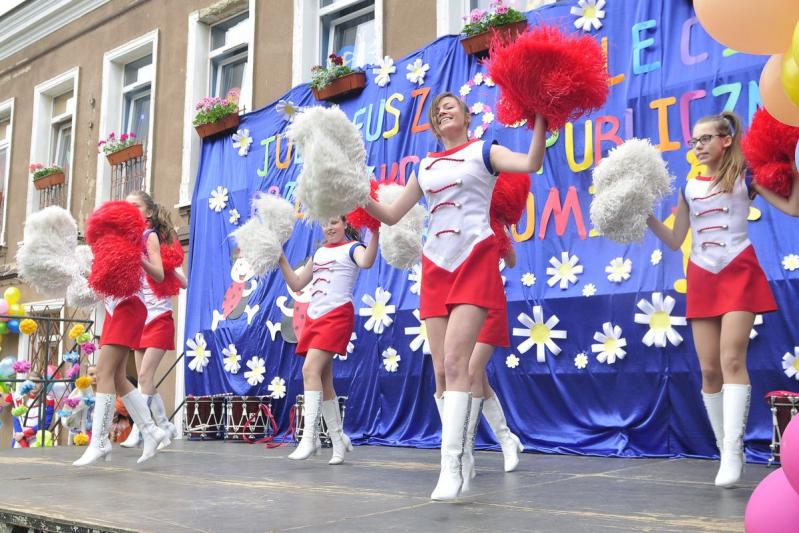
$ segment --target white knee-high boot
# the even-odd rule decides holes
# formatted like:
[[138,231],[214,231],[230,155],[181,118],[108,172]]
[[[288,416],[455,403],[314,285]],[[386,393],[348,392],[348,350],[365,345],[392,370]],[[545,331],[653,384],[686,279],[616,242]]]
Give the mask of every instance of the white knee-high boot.
[[722,487],[728,487],[734,484],[740,479],[745,461],[743,442],[751,396],[751,386],[740,384],[726,384],[722,386],[723,398],[724,441],[721,453],[721,464],[715,480],[716,485]]
[[440,398],[434,395],[434,401],[435,401],[440,420],[443,418],[443,413],[444,399],[443,394]]
[[337,399],[327,400],[322,402],[322,413],[332,445],[333,450],[333,454],[328,464],[333,465],[337,465],[343,463],[345,453],[353,451],[353,447],[349,438],[344,432],[342,426],[341,413],[339,407],[339,403]]
[[496,437],[501,447],[504,458],[504,468],[505,472],[512,472],[517,468],[519,461],[519,453],[523,452],[523,448],[518,437],[510,431],[501,405],[495,393],[494,395],[484,401],[482,413]]
[[110,427],[114,411],[114,406],[115,394],[96,393],[95,398],[95,402],[93,416],[91,441],[81,457],[77,460],[73,462],[73,466],[83,466],[91,464],[102,458],[106,461],[110,461],[112,448],[109,438]]
[[445,398],[443,411],[442,422],[441,469],[438,482],[431,496],[432,500],[455,500],[461,492],[462,481],[461,463],[465,441],[470,409],[471,397],[470,393],[458,391],[448,391],[443,394]]
[[706,393],[702,391],[703,402],[715,437],[717,447],[720,454],[723,448],[724,432],[723,390],[716,393]]
[[484,401],[484,398],[472,398],[470,408],[469,418],[462,461],[462,493],[470,491],[470,480],[476,476],[474,465],[474,446],[477,427],[481,419],[481,412]]
[[145,398],[136,388],[121,398],[131,417],[138,426],[143,440],[143,452],[137,463],[145,462],[156,454],[159,447],[168,438],[165,432],[155,425]]
[[[125,448],[134,448],[139,446],[142,444],[142,440],[138,425],[134,423],[131,426],[131,430],[128,436],[120,445]],[[141,391],[141,389],[138,390]]]
[[305,391],[304,396],[304,419],[303,434],[297,449],[288,456],[289,459],[298,460],[303,460],[308,458],[318,450],[317,440],[319,435],[322,403],[322,391]]
[[156,393],[149,397],[149,405],[155,424],[165,432],[167,436],[167,438],[159,449],[162,449],[170,445],[172,439],[177,437],[177,429],[168,419],[163,401],[159,393],[156,390]]

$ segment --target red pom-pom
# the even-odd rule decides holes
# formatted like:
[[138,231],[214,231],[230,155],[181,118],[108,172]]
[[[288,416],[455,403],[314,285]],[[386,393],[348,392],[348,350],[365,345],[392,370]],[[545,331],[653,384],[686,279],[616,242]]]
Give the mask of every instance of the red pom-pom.
[[93,243],[91,247],[94,255],[91,272],[88,281],[91,288],[100,295],[121,298],[126,298],[136,293],[141,287],[141,278],[143,270],[141,266],[142,247],[140,243],[132,243],[127,239],[118,235],[108,235]]
[[505,226],[497,220],[491,219],[490,225],[494,233],[494,238],[497,244],[500,258],[503,258],[511,251],[513,244],[511,239],[506,230]]
[[742,149],[748,165],[753,172],[755,182],[764,187],[784,197],[790,196],[796,167],[794,162],[796,145],[799,140],[799,128],[787,125],[777,120],[764,108],[760,108],[754,114],[750,128],[742,142]]
[[97,208],[88,218],[86,222],[86,242],[90,245],[107,235],[117,235],[136,243],[141,243],[143,233],[148,225],[137,207],[125,201],[109,201]]
[[[366,212],[365,208],[359,207],[347,214],[346,218],[349,224],[354,227],[359,229],[365,227],[374,232],[378,230],[380,225],[379,221]],[[377,199],[376,192],[380,184],[376,181],[372,180],[370,182],[370,198]]]
[[503,225],[517,224],[527,204],[528,194],[530,190],[530,174],[512,173],[501,172],[499,175],[493,191],[490,207],[490,215],[492,222],[496,220]]
[[524,119],[532,128],[537,112],[546,117],[548,130],[557,130],[564,126],[567,121],[574,120],[603,106],[609,93],[609,81],[604,53],[596,40],[589,36],[567,36],[553,26],[541,25],[519,35],[513,42],[497,37],[492,41],[488,68],[491,79],[501,88],[501,96],[496,106],[498,119],[505,124],[514,124]]
[[184,258],[183,248],[178,239],[174,238],[171,244],[161,243],[160,248],[162,263],[164,271],[164,278],[162,282],[157,282],[147,275],[147,281],[155,296],[159,298],[165,298],[177,295],[182,287],[182,283],[175,274],[175,269],[182,266]]

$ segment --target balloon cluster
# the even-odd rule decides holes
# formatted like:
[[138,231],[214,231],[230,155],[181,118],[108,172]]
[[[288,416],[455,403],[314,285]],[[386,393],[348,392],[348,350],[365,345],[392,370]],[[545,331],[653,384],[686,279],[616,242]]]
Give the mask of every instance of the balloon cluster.
[[[5,289],[3,296],[0,300],[0,315],[9,315],[15,317],[23,317],[25,314],[25,310],[19,302],[21,295],[20,290],[16,287],[12,286]],[[20,333],[20,318],[0,318],[0,340],[3,335],[10,333],[16,334]]]

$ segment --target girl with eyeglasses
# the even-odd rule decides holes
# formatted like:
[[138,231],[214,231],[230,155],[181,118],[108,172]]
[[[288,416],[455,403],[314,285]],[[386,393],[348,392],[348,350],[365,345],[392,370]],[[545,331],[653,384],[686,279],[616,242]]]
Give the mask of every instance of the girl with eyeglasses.
[[721,456],[721,464],[715,480],[716,486],[729,487],[739,480],[744,465],[743,441],[751,395],[751,388],[746,365],[746,355],[750,333],[756,314],[774,311],[777,307],[768,283],[748,236],[747,219],[752,198],[758,194],[778,209],[795,216],[799,213],[799,186],[796,175],[791,196],[784,198],[752,182],[745,173],[746,165],[740,144],[742,123],[736,114],[726,111],[720,114],[703,117],[694,125],[693,136],[689,143],[699,162],[707,168],[705,174],[689,181],[679,195],[673,228],[669,228],[652,215],[646,221],[657,237],[673,250],[678,250],[690,229],[692,246],[687,270],[687,303],[686,316],[691,322],[692,333],[702,373],[702,396]]

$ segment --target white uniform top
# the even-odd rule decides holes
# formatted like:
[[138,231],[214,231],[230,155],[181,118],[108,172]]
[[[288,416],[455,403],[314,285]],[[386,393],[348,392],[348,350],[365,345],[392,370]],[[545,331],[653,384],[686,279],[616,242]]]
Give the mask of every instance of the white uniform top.
[[751,244],[748,238],[748,224],[747,219],[751,201],[746,180],[741,177],[736,181],[732,191],[728,193],[721,192],[712,186],[712,180],[700,176],[688,182],[683,193],[689,209],[692,238],[691,261],[698,266],[716,274],[733,261],[736,256]]
[[171,297],[161,298],[155,295],[148,282],[144,280],[142,290],[143,300],[147,310],[147,316],[144,324],[149,324],[151,321],[167,312],[172,312]]
[[464,262],[478,243],[494,235],[490,226],[489,208],[496,177],[491,168],[489,154],[491,145],[482,141],[475,141],[449,151],[428,154],[421,162],[417,180],[426,200],[429,214],[427,239],[423,251],[425,257],[443,269],[452,272]]
[[359,242],[348,241],[335,245],[324,245],[317,250],[313,257],[313,276],[309,286],[309,291],[311,298],[307,313],[311,319],[316,319],[328,312],[352,301],[353,290],[360,270],[354,259],[354,251],[356,247],[364,245]]

